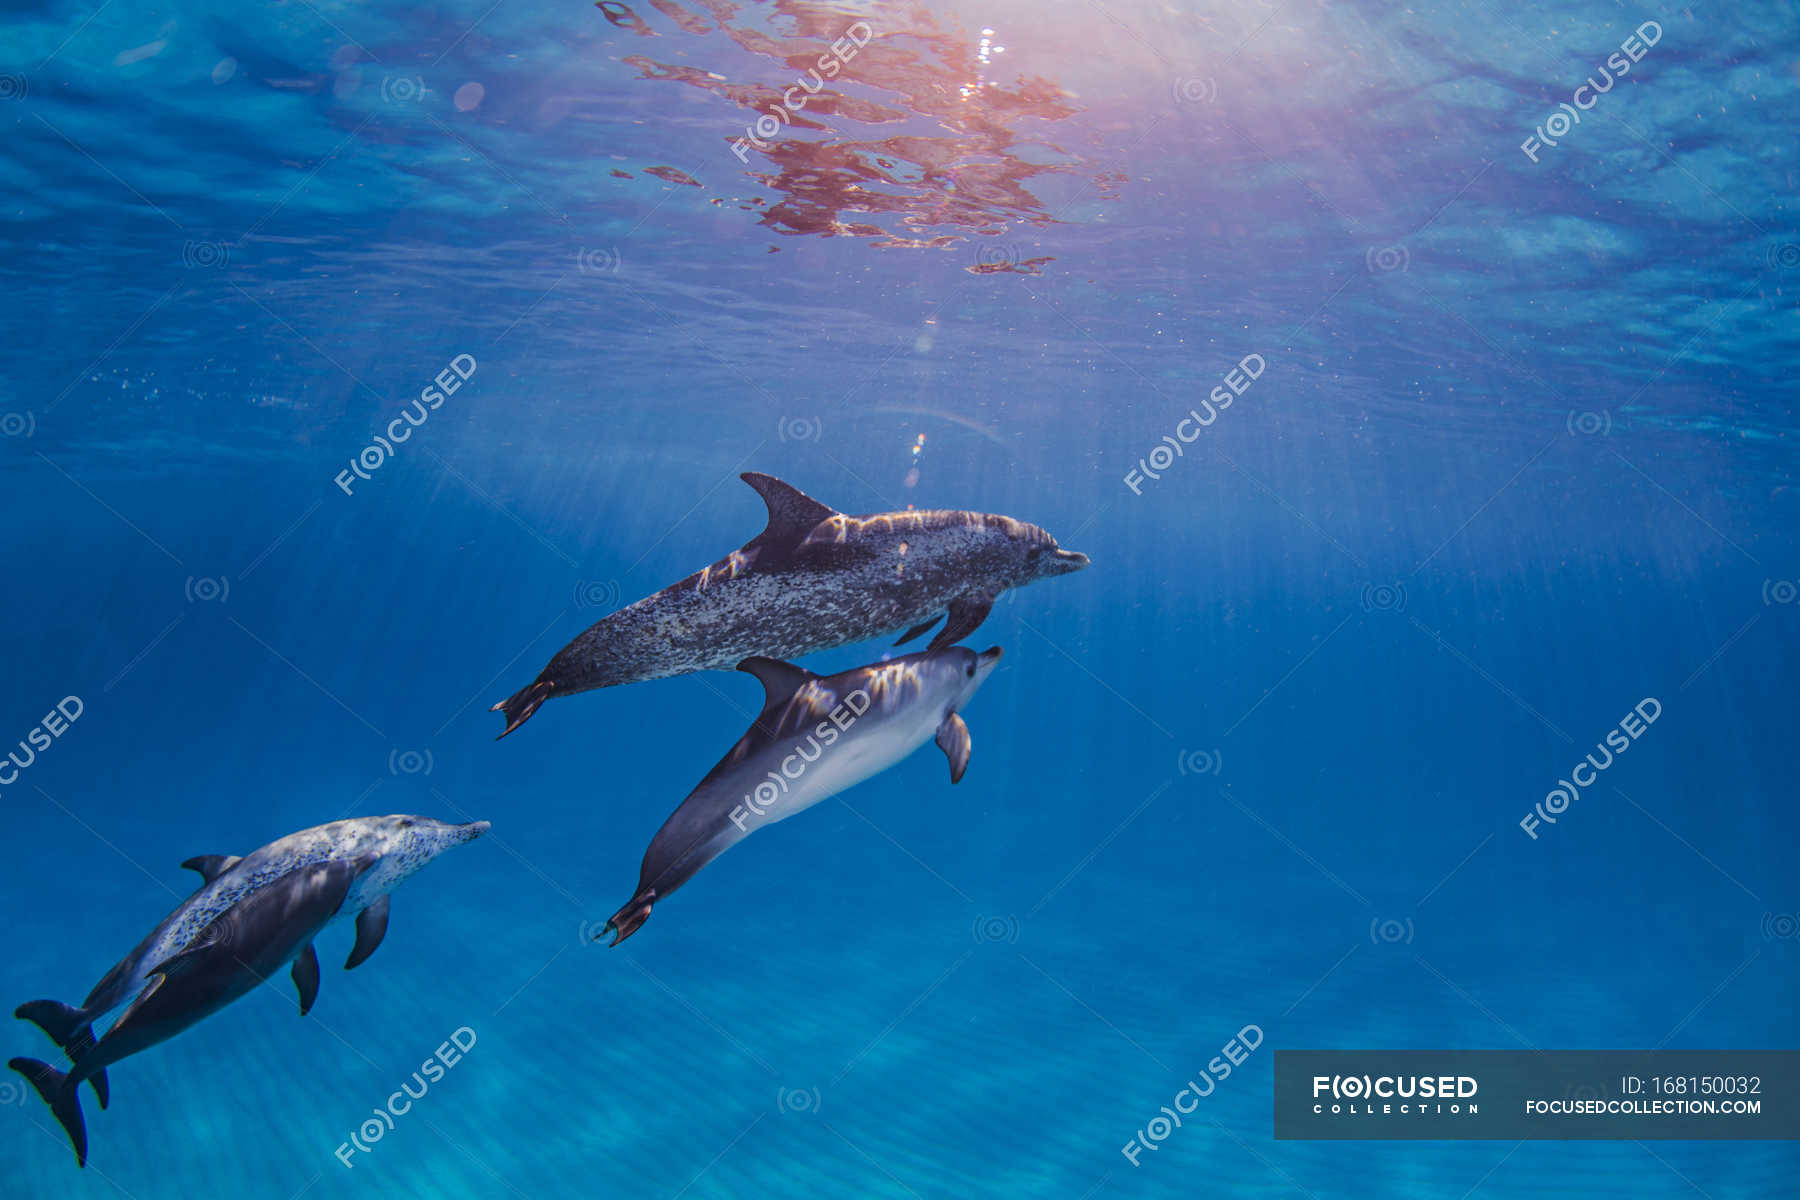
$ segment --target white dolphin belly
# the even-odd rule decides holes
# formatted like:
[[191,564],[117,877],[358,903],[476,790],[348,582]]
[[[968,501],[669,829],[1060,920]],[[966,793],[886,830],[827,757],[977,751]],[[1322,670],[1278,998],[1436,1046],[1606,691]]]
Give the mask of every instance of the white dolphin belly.
[[[860,783],[902,761],[933,737],[942,717],[932,709],[898,721],[891,717],[879,721],[868,715],[876,727],[859,736],[853,723],[848,733],[833,745],[821,747],[805,738],[797,740],[781,757],[759,756],[766,773],[747,781],[746,792],[754,799],[760,799],[754,789],[764,783],[763,796],[786,780],[788,787],[766,806],[743,836],[756,827],[784,820]],[[816,755],[812,762],[806,762],[802,750]]]

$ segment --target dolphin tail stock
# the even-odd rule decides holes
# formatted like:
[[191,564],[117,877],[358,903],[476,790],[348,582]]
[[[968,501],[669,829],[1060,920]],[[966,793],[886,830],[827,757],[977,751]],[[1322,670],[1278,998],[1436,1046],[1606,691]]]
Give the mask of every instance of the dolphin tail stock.
[[31,1083],[62,1126],[76,1155],[78,1166],[84,1167],[87,1153],[87,1136],[84,1117],[79,1103],[78,1082],[72,1085],[67,1075],[39,1060],[19,1057],[9,1060],[8,1066]]
[[[73,1063],[96,1045],[91,1021],[87,1013],[54,1000],[43,999],[28,1002],[15,1009],[15,1017],[33,1022],[62,1049]],[[88,1078],[103,1111],[109,1104],[109,1083],[103,1068]]]
[[609,946],[617,946],[638,930],[651,915],[653,903],[657,896],[655,888],[647,888],[640,891],[608,920],[606,924],[593,940],[598,940],[608,930],[614,931],[615,937]]
[[552,680],[540,679],[506,699],[492,706],[489,711],[503,712],[507,720],[506,729],[494,740],[500,740],[513,732],[534,714],[544,701],[550,697],[556,687]]

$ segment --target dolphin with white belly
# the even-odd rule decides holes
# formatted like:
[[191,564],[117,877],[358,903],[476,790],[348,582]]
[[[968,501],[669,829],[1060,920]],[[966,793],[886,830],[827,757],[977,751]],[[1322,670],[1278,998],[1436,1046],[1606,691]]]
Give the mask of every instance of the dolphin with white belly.
[[[489,823],[449,824],[422,817],[397,815],[342,820],[294,833],[243,856],[200,855],[181,864],[200,874],[204,883],[97,984],[79,1009],[48,999],[21,1005],[14,1015],[39,1025],[65,1052],[73,1064],[67,1074],[33,1058],[12,1058],[8,1064],[34,1086],[66,1131],[80,1166],[86,1164],[87,1136],[77,1088],[88,1081],[104,1109],[108,1103],[107,1066],[172,1037],[244,995],[289,964],[303,1015],[311,1009],[319,988],[319,965],[311,941],[338,917],[356,915],[356,942],[345,969],[365,961],[386,935],[390,892],[438,855],[487,831]],[[92,1023],[128,1000],[130,1005],[96,1041]]]
[[637,892],[607,923],[617,945],[645,923],[653,907],[725,851],[759,829],[792,816],[891,767],[934,738],[948,759],[952,784],[961,780],[970,758],[972,739],[959,712],[996,666],[1003,652],[997,647],[978,653],[959,646],[908,655],[825,677],[786,662],[757,656],[744,660],[737,668],[757,676],[766,690],[765,706],[748,731],[670,816],[652,840],[642,864]]
[[901,511],[854,517],[836,510],[772,476],[753,472],[741,476],[767,504],[768,522],[761,534],[716,563],[599,620],[559,651],[531,684],[491,708],[505,715],[504,738],[526,721],[547,700],[597,688],[733,666],[747,656],[791,658],[904,630],[898,645],[923,634],[945,619],[928,648],[941,650],[966,638],[984,621],[997,597],[1007,589],[1080,570],[1090,563],[1084,554],[1062,549],[1045,529],[1004,515],[961,510]]

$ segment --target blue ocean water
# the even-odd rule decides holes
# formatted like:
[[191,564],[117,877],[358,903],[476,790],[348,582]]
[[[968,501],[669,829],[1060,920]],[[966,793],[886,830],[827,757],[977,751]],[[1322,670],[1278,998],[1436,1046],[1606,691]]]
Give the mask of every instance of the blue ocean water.
[[[1794,1194],[1800,1156],[1784,1142],[1275,1142],[1270,1123],[1273,1052],[1288,1048],[1791,1048],[1800,964],[1792,776],[1800,570],[1792,384],[1800,262],[1792,141],[1800,44],[1793,6],[1121,4],[352,4],[20,0],[0,13],[6,371],[0,380],[7,612],[0,746],[13,747],[69,696],[80,714],[0,790],[6,827],[0,1001],[74,1001],[190,889],[189,855],[239,852],[339,816],[411,813],[494,825],[402,887],[380,952],[347,975],[348,928],[325,934],[319,1004],[301,1020],[285,979],[113,1071],[110,1111],[85,1098],[93,1153],[81,1172],[46,1110],[10,1074],[0,1088],[4,1196],[347,1196],[1770,1196]],[[755,680],[710,672],[557,699],[505,742],[490,712],[586,625],[741,545],[764,521],[741,470],[773,473],[845,512],[967,507],[1039,523],[1094,565],[1005,595],[969,644],[1008,654],[966,711],[975,757],[954,789],[934,748],[716,861],[617,950],[589,938],[632,891],[647,839],[755,715]],[[1248,1025],[1263,1041],[1184,1124],[1132,1159],[1121,1151]],[[1566,808],[1530,819],[1581,759],[1648,699],[1657,718]],[[452,1037],[468,1049],[390,1128],[377,1112]],[[876,641],[809,658],[824,671],[881,658]],[[38,1031],[13,1022],[6,1053],[50,1056]]]

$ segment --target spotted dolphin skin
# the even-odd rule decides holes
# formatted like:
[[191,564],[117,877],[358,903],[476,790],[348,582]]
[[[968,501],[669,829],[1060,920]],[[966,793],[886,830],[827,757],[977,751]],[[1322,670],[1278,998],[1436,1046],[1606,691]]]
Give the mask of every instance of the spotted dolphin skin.
[[747,656],[794,657],[904,630],[900,645],[947,618],[929,648],[949,647],[974,632],[1004,589],[1082,569],[1090,562],[1084,554],[1063,550],[1046,530],[1006,516],[955,510],[894,512],[867,516],[843,515],[769,474],[746,473],[742,477],[768,505],[768,524],[762,533],[726,558],[599,621],[558,652],[533,683],[491,709],[505,714],[504,738],[530,717],[545,700],[596,688],[732,666]]
[[960,646],[907,655],[826,677],[771,658],[748,658],[738,668],[757,676],[767,692],[764,708],[749,730],[682,803],[655,835],[643,860],[637,892],[608,922],[616,946],[646,922],[653,908],[716,857],[761,828],[787,818],[890,767],[933,738],[948,758],[952,784],[960,781],[971,757],[971,738],[959,712],[992,671],[1003,653],[998,647],[977,653]]
[[[79,1165],[86,1165],[87,1135],[77,1089],[88,1081],[104,1110],[110,1097],[105,1067],[168,1039],[244,995],[289,963],[304,1016],[319,991],[319,965],[311,940],[338,917],[356,915],[356,942],[345,968],[356,967],[376,949],[386,932],[390,892],[438,855],[487,831],[489,823],[449,824],[422,817],[397,815],[337,821],[295,833],[243,856],[197,856],[181,864],[199,873],[204,883],[96,985],[80,1009],[43,999],[21,1005],[14,1015],[38,1024],[65,1052],[73,1064],[67,1074],[33,1058],[13,1058],[8,1065],[33,1085],[67,1132]],[[92,1023],[128,1000],[130,1005],[96,1041]]]

